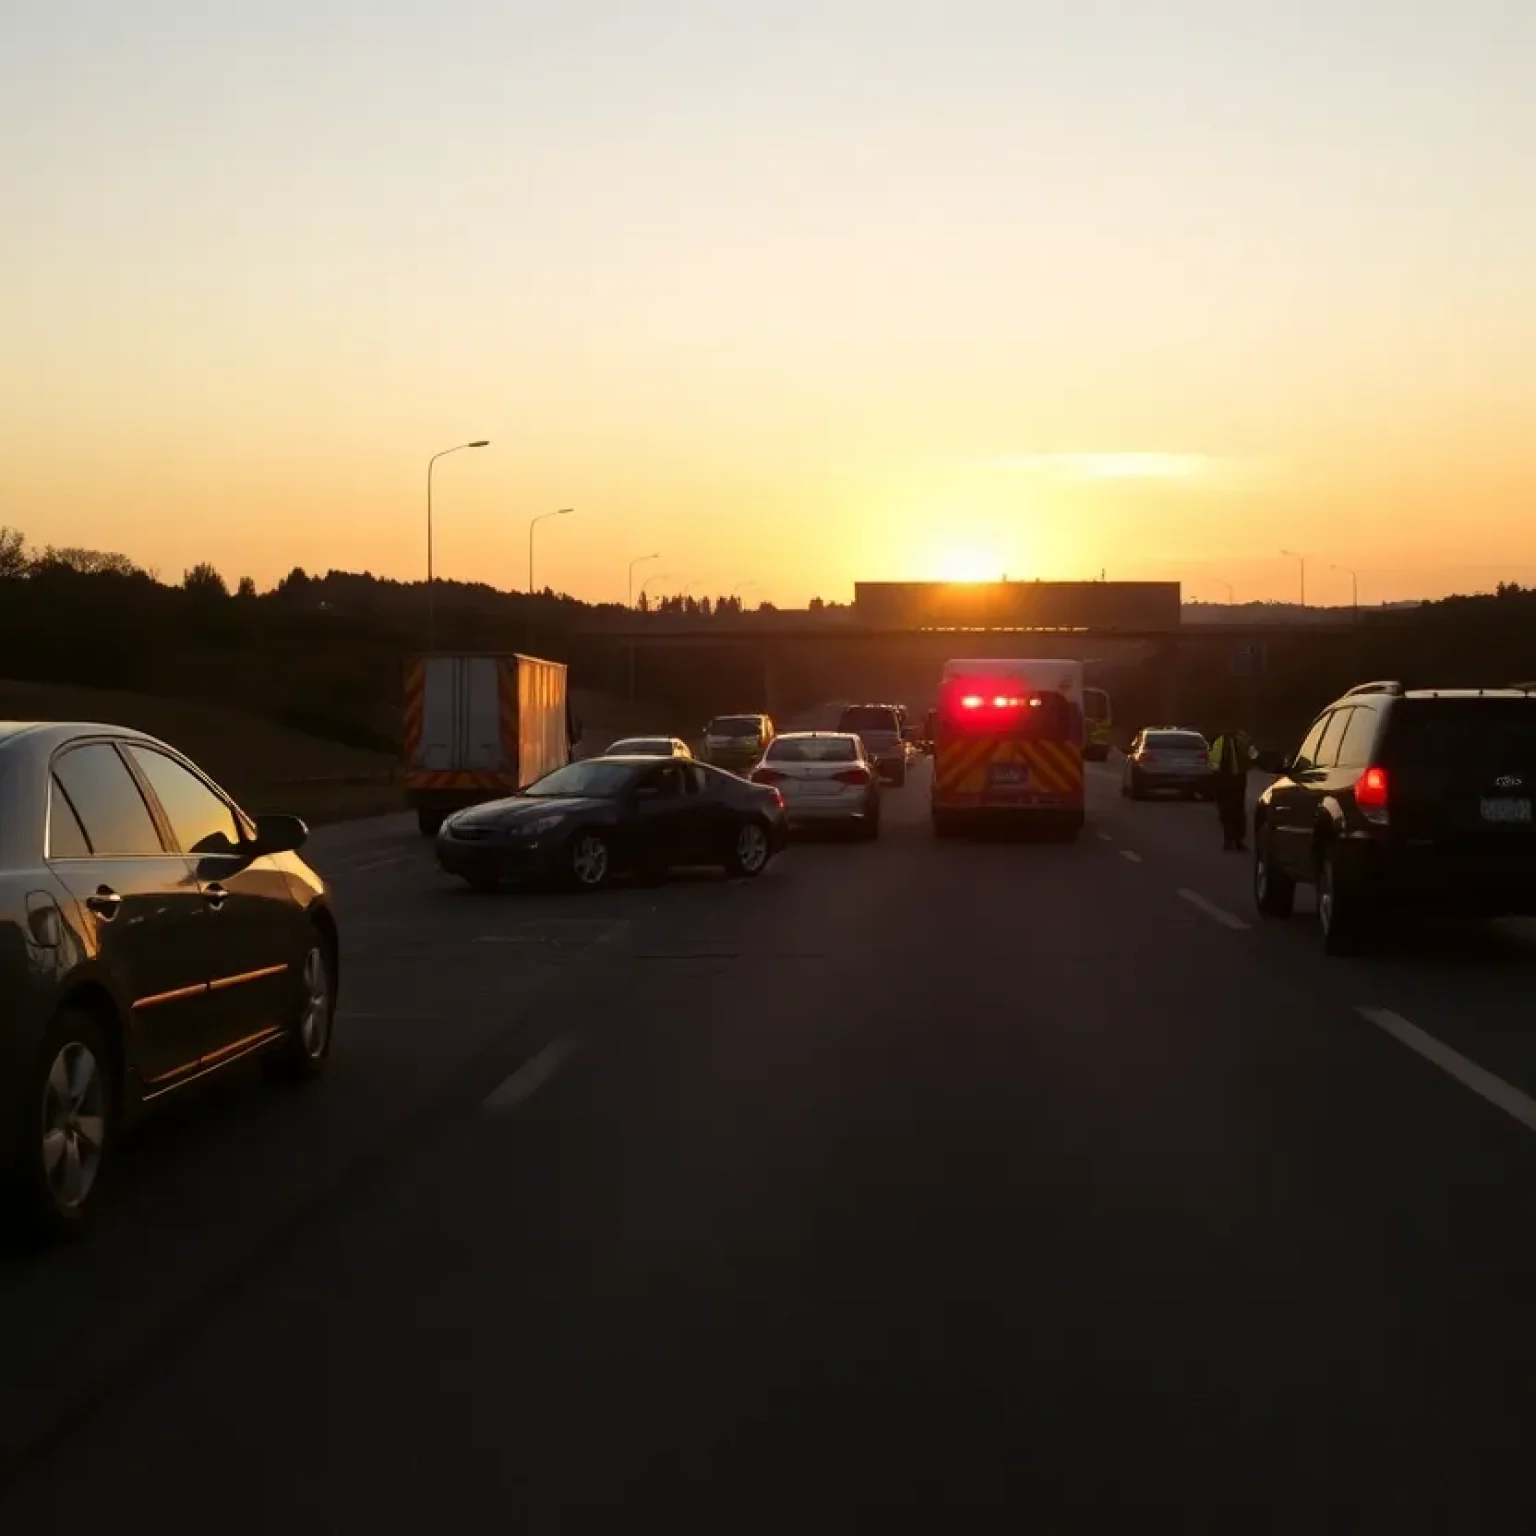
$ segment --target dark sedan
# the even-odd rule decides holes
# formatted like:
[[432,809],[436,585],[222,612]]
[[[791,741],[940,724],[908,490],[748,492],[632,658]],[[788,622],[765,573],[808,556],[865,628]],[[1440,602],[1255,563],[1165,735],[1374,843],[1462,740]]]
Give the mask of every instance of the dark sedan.
[[732,877],[758,877],[789,839],[784,803],[778,791],[693,761],[624,756],[590,759],[559,768],[513,796],[456,813],[443,825],[436,844],[439,866],[480,890],[493,890],[509,879],[555,878],[582,890],[597,890],[622,873],[658,878],[677,866],[720,865]]
[[0,723],[0,1198],[5,1222],[39,1236],[62,1236],[84,1225],[110,1175],[117,1132],[164,1098],[258,1053],[288,1079],[313,1078],[329,1058],[337,987],[337,930],[322,880],[295,853],[308,836],[303,822],[288,816],[249,817],[191,762],[157,739],[124,729],[90,724]]

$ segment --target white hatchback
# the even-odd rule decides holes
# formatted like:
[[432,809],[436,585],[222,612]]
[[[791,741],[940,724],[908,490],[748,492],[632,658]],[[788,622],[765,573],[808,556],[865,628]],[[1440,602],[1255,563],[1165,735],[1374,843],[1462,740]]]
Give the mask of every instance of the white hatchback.
[[880,830],[880,794],[877,771],[859,737],[849,732],[790,732],[775,738],[749,776],[753,782],[772,786],[781,792],[791,828],[843,824],[856,829],[865,839],[877,838]]

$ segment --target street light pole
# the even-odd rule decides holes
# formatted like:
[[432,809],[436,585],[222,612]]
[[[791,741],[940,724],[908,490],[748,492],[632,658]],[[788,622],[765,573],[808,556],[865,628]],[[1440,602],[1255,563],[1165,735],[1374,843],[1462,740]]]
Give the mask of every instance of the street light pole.
[[534,531],[538,523],[546,519],[570,514],[575,509],[568,507],[537,516],[529,522],[528,584],[528,590],[531,596],[534,591]]
[[1356,620],[1358,620],[1359,612],[1358,583],[1358,572],[1351,568],[1344,567],[1340,565],[1332,565],[1331,569],[1350,575],[1352,584],[1352,606]]
[[1303,553],[1287,550],[1281,550],[1280,554],[1285,557],[1298,559],[1300,575],[1300,606],[1304,609],[1306,605],[1306,562],[1307,556]]
[[634,575],[636,567],[640,564],[661,558],[658,552],[634,558],[629,564],[628,581],[628,607],[633,609],[635,601],[634,592]]
[[426,521],[427,543],[427,568],[428,650],[434,649],[435,634],[432,486],[433,482],[433,468],[438,458],[469,448],[481,448],[489,445],[489,440],[476,440],[457,445],[433,455],[429,460],[427,472],[427,517]]
[[1208,578],[1213,583],[1221,586],[1226,589],[1228,605],[1232,605],[1235,601],[1235,589],[1232,583],[1221,578],[1212,576]]

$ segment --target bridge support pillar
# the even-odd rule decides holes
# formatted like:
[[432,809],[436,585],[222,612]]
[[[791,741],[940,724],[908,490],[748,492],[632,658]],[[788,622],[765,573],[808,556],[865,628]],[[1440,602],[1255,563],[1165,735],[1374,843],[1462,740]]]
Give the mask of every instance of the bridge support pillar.
[[1156,651],[1156,664],[1159,681],[1159,693],[1162,723],[1171,726],[1185,724],[1181,715],[1183,693],[1182,682],[1182,657],[1178,641],[1170,637],[1159,642]]

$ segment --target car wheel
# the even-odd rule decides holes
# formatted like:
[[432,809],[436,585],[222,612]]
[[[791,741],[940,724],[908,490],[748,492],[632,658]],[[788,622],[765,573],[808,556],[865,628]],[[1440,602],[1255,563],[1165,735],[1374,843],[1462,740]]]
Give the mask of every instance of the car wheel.
[[1357,953],[1363,945],[1366,923],[1361,893],[1339,870],[1333,848],[1325,847],[1319,856],[1317,882],[1317,909],[1325,954],[1342,956]]
[[763,873],[771,859],[771,850],[767,830],[761,821],[753,819],[741,822],[724,865],[727,875],[736,878],[755,878]]
[[1139,777],[1133,772],[1130,778],[1129,798],[1136,801],[1144,799],[1146,791]]
[[484,895],[497,894],[501,889],[502,882],[498,874],[481,871],[461,876],[474,893]]
[[417,812],[418,830],[423,837],[433,837],[438,833],[445,818],[445,812],[430,810],[424,807],[418,807]]
[[858,827],[859,836],[864,840],[872,841],[879,839],[881,827],[881,813],[879,801],[876,797],[866,811]]
[[1272,845],[1272,834],[1266,831],[1255,835],[1254,844],[1253,886],[1256,905],[1263,916],[1280,920],[1288,919],[1292,915],[1295,893],[1295,881],[1275,866]]
[[567,872],[569,883],[578,890],[591,891],[601,889],[610,879],[612,860],[608,840],[600,831],[588,829],[580,831],[573,837],[568,851]]
[[117,1095],[115,1059],[97,1020],[84,1010],[65,1008],[56,1015],[44,1033],[24,1100],[27,1110],[17,1126],[4,1171],[8,1206],[14,1214],[11,1234],[29,1245],[67,1239],[85,1228],[100,1204],[115,1162]]
[[274,1075],[291,1082],[304,1082],[319,1076],[329,1061],[333,1041],[336,1000],[336,957],[329,937],[317,928],[312,929],[308,947],[294,977],[289,1026],[283,1043],[270,1059]]

